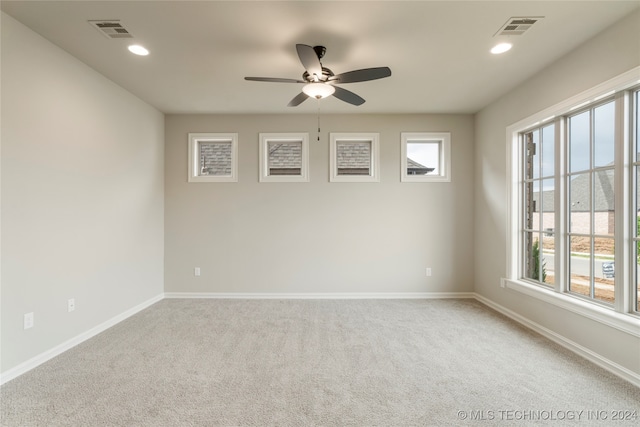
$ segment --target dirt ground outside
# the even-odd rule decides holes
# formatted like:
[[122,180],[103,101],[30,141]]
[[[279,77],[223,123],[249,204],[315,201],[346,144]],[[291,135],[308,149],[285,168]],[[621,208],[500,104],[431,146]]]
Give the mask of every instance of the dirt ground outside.
[[[613,279],[596,278],[594,283],[595,287],[595,299],[601,301],[608,303],[613,304],[615,300],[615,284]],[[572,275],[570,285],[570,291],[585,296],[590,297],[590,280],[588,276]],[[614,240],[607,238],[596,238],[594,242],[594,253],[597,255],[614,255]],[[571,252],[589,253],[591,250],[590,246],[591,242],[589,237],[571,237]],[[554,237],[545,236],[543,239],[543,250],[554,250]],[[552,285],[555,283],[553,272],[547,272],[545,283]],[[637,296],[638,305],[640,308],[640,285]]]
[[[594,242],[594,253],[600,255],[614,255],[614,238],[596,238]],[[571,246],[570,248],[571,252],[590,253],[591,250],[590,245],[590,237],[576,237],[571,237]],[[546,235],[543,239],[543,250],[555,250],[555,245],[554,238]]]

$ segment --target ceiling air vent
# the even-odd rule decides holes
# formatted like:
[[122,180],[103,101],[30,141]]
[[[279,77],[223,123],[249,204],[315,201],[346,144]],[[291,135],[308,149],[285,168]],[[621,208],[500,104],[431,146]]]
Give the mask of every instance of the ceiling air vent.
[[108,38],[113,39],[133,38],[132,34],[123,26],[119,20],[90,20],[89,23],[97,29],[104,35]]
[[518,36],[523,34],[533,26],[537,22],[545,17],[540,16],[535,17],[511,17],[498,31],[494,36]]

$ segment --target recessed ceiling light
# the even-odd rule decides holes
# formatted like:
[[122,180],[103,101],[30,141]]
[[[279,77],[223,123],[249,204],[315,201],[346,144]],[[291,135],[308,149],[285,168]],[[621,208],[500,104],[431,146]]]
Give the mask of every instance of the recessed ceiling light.
[[137,45],[130,45],[128,48],[129,51],[137,55],[144,56],[148,55],[149,51],[145,48],[143,46]]
[[512,44],[508,43],[500,43],[496,45],[489,51],[493,54],[500,54],[506,52],[512,48]]

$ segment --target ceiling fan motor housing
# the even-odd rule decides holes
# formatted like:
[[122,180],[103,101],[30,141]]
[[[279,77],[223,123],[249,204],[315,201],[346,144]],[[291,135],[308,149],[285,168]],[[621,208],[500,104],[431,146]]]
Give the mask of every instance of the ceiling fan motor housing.
[[[322,67],[322,78],[319,80],[325,82],[331,77],[335,74],[329,69],[325,67]],[[305,80],[309,82],[315,82],[315,79],[306,71],[305,71],[302,76],[303,80]]]

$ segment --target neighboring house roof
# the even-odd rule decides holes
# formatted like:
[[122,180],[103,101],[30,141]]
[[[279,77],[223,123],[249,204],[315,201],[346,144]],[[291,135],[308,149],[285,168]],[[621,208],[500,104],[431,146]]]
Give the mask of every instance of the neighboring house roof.
[[270,169],[300,169],[302,162],[302,144],[298,143],[269,143],[269,159],[268,163]]
[[423,165],[415,161],[410,158],[407,158],[407,165],[408,173],[414,175],[424,175],[431,172],[435,170],[435,168],[430,168]]
[[[593,210],[597,212],[614,211],[614,205],[615,201],[614,192],[614,171],[611,169],[595,172],[594,189],[595,205]],[[590,211],[591,202],[590,197],[591,193],[589,180],[590,174],[580,174],[570,181],[567,195],[571,204],[571,210],[574,212],[586,212]],[[536,211],[551,212],[555,211],[554,202],[555,190],[542,191],[542,207],[539,201],[540,193],[534,193],[533,199],[536,203]]]
[[231,144],[218,144],[220,143],[208,144],[199,144],[201,172],[202,175],[231,175],[231,154],[232,148]]
[[371,164],[371,144],[367,142],[360,143],[356,142],[342,143],[338,142],[336,145],[336,156],[338,169],[348,169],[352,170],[363,169],[369,169]]

